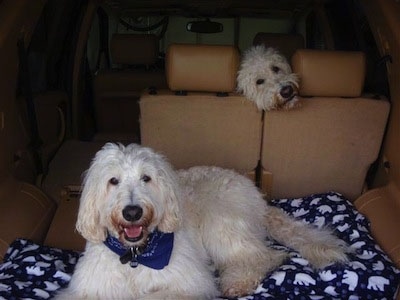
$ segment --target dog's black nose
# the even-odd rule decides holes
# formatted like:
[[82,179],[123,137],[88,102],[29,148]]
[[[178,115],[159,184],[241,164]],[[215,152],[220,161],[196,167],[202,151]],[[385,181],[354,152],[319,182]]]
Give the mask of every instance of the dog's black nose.
[[292,96],[294,91],[292,86],[290,85],[285,85],[287,86],[283,86],[280,91],[280,96],[281,94],[282,98],[286,99],[291,97]]
[[136,221],[140,219],[143,213],[143,211],[141,207],[140,206],[132,205],[128,205],[122,210],[122,214],[125,220],[131,222]]

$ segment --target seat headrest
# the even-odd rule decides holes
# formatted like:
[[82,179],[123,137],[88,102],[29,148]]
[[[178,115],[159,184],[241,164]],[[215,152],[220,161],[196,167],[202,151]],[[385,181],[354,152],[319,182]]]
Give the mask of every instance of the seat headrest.
[[296,51],[292,58],[292,66],[293,72],[298,74],[300,78],[300,86],[299,95],[304,96],[337,97],[359,97],[362,93],[366,71],[366,66],[365,55],[361,52],[316,50],[304,49]]
[[260,45],[264,44],[266,48],[272,47],[278,50],[282,54],[290,61],[291,58],[297,49],[301,49],[304,48],[304,39],[302,35],[298,34],[271,33],[261,32],[256,34],[253,40],[253,45]]
[[235,90],[236,86],[236,79],[239,63],[239,54],[238,49],[233,46],[215,45],[176,44],[171,44],[167,52],[166,59],[166,75],[169,88],[174,91],[196,91],[219,92],[231,92]]
[[120,64],[139,65],[148,65],[155,64],[156,62],[159,49],[158,48],[158,42],[157,37],[153,34],[114,34],[111,40],[110,46],[110,50],[113,63]]

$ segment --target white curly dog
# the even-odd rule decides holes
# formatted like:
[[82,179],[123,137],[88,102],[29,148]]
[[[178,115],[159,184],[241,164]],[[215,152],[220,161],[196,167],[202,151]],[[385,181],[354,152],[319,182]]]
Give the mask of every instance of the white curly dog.
[[[298,251],[314,268],[322,268],[332,263],[346,261],[347,246],[325,229],[318,229],[291,218],[279,209],[268,205],[251,180],[233,171],[214,167],[194,167],[187,170],[175,171],[163,156],[150,149],[134,144],[126,146],[107,143],[95,156],[85,177],[76,228],[87,241],[85,252],[79,261],[68,287],[60,292],[58,299],[212,299],[221,295],[230,297],[251,294],[263,277],[277,267],[286,259],[288,254],[268,247],[267,239],[273,239]],[[215,268],[219,274],[218,283],[215,274]]]
[[275,49],[271,48],[265,48],[263,44],[251,47],[243,55],[240,65],[237,78],[237,88],[238,92],[243,93],[246,98],[254,102],[260,110],[289,109],[296,108],[299,104],[298,90],[299,84],[299,79],[297,75],[293,73],[287,59]]

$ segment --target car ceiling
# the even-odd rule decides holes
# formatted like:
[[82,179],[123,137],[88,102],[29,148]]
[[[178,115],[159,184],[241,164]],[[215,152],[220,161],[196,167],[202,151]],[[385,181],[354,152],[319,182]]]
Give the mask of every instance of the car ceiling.
[[198,1],[176,0],[103,0],[103,5],[121,16],[133,16],[149,14],[164,15],[181,15],[191,17],[201,16],[206,17],[229,17],[242,16],[278,18],[294,18],[308,10],[316,3],[320,3],[323,1],[307,0],[245,0],[223,0],[219,1],[211,0]]

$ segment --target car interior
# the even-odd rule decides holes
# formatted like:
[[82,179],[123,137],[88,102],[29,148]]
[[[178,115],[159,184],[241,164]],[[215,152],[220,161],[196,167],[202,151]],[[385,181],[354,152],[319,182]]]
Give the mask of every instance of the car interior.
[[[305,199],[309,196],[332,192],[341,194],[357,212],[368,220],[368,235],[387,258],[388,269],[392,271],[388,289],[374,288],[388,299],[400,299],[398,292],[400,273],[400,2],[393,0],[300,0],[259,1],[105,0],[0,0],[0,259],[0,298],[2,298],[2,267],[9,257],[15,239],[25,239],[37,245],[79,253],[84,250],[85,240],[76,232],[75,227],[83,176],[96,152],[107,142],[141,144],[163,154],[176,169],[207,165],[233,169],[251,179],[270,202],[279,199]],[[243,53],[255,44],[277,49],[287,60],[300,79],[299,92],[301,106],[295,109],[262,111],[237,90],[237,74]],[[4,299],[9,299],[6,287]],[[34,299],[43,299],[37,293]]]

